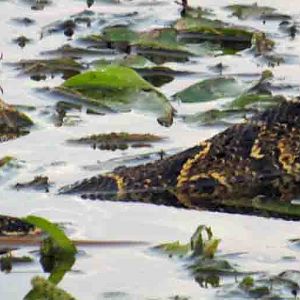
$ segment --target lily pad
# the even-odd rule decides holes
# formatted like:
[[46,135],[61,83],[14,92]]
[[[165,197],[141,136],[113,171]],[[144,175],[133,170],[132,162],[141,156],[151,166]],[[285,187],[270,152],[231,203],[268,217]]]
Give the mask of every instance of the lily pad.
[[248,112],[248,110],[244,109],[213,109],[207,111],[198,113],[191,115],[185,116],[183,117],[184,121],[190,124],[207,125],[229,125],[246,116]]
[[64,57],[65,58],[43,59],[23,60],[19,61],[16,65],[17,67],[22,69],[25,74],[32,76],[39,76],[48,75],[63,74],[63,78],[68,78],[75,75],[79,74],[84,68],[81,64],[77,62],[73,59]]
[[265,94],[248,93],[244,93],[238,97],[228,104],[219,109],[214,109],[190,115],[183,116],[184,121],[191,124],[206,125],[223,125],[228,126],[237,123],[241,121],[241,119],[246,119],[259,110],[262,110],[272,106],[277,105],[287,100],[283,96],[279,95]]
[[206,18],[196,18],[184,17],[175,22],[174,28],[178,30],[180,40],[187,42],[192,42],[196,43],[209,42],[220,44],[222,48],[226,48],[231,49],[237,51],[243,50],[251,47],[251,42],[253,31],[240,27],[235,26],[218,20],[214,20]]
[[178,93],[173,96],[176,99],[186,103],[202,102],[215,100],[228,97],[235,97],[241,94],[245,90],[245,86],[237,81],[234,77],[218,77],[216,78],[203,80],[189,87]]
[[260,6],[256,4],[258,3],[255,3],[251,5],[243,5],[237,4],[231,5],[224,7],[228,10],[232,12],[232,16],[235,16],[242,20],[251,19],[273,20],[280,20],[278,21],[287,20],[291,18],[291,17],[287,15],[276,13],[276,9],[271,7],[265,6]]
[[160,29],[155,29],[148,32],[144,32],[140,34],[138,40],[134,42],[136,46],[153,48],[156,49],[175,50],[182,51],[186,51],[183,44],[180,43],[177,38],[177,30],[176,30],[172,28],[162,28]]
[[166,97],[155,89],[152,85],[139,76],[134,70],[125,67],[124,66],[106,66],[96,71],[89,71],[73,77],[69,79],[61,86],[56,89],[63,94],[75,96],[80,100],[92,105],[101,107],[105,107],[115,111],[127,111],[132,109],[136,109],[155,113],[158,117],[159,123],[165,126],[170,126],[172,123],[174,110]]
[[258,108],[264,108],[264,109],[271,106],[277,105],[285,101],[286,100],[283,96],[277,95],[273,96],[272,94],[261,94],[249,93],[245,93],[238,97],[227,106],[231,109],[243,110],[247,109]]
[[58,55],[66,57],[74,58],[82,57],[82,56],[108,54],[113,54],[113,52],[109,49],[92,49],[80,47],[74,47],[68,44],[66,44],[54,50],[43,51],[42,54],[49,55]]
[[136,32],[130,29],[126,26],[111,26],[113,27],[108,27],[103,30],[102,34],[101,39],[107,42],[113,43],[116,42],[126,42],[130,44],[134,43],[139,38],[139,34]]
[[178,50],[185,51],[184,44],[178,43],[177,34],[177,30],[170,28],[161,28],[143,32],[137,32],[132,30],[126,26],[115,26],[111,27],[104,28],[101,38],[105,41],[111,44],[121,42],[126,43],[129,45],[137,47],[158,49],[173,50]]
[[175,78],[175,76],[186,75],[191,74],[188,72],[175,71],[168,67],[160,66],[153,66],[155,67],[139,68],[135,70],[146,80],[156,87],[160,87],[164,85],[165,84],[172,82]]
[[107,60],[101,59],[103,60],[97,60],[92,63],[96,68],[98,67],[102,67],[106,65],[117,65],[135,69],[146,68],[155,66],[155,64],[151,62],[151,61],[140,55],[128,55],[120,59],[117,58],[112,60]]
[[271,106],[277,105],[285,101],[285,97],[278,95],[272,95],[271,88],[271,80],[274,76],[270,70],[264,70],[259,80],[254,82],[247,90],[231,102],[227,107],[229,109],[245,110],[250,109],[258,109],[267,108]]
[[168,67],[162,66],[157,66],[149,60],[144,57],[140,55],[129,55],[123,58],[112,60],[99,60],[94,62],[93,65],[97,68],[101,68],[108,65],[117,65],[122,66],[129,67],[133,69],[147,81],[156,87],[161,87],[161,86],[174,80],[175,76],[180,75],[187,75],[191,73],[185,72],[175,71]]
[[[268,69],[262,73],[261,77],[258,81],[254,81],[251,85],[242,83],[243,89],[241,89],[242,93],[236,96],[234,100],[224,105],[219,109],[215,109],[186,116],[182,116],[184,120],[189,123],[198,123],[202,125],[212,125],[210,124],[227,125],[240,121],[239,119],[247,117],[257,111],[280,103],[286,100],[283,96],[277,95],[272,95],[270,88],[271,86],[270,79],[274,76]],[[203,87],[202,85],[199,93],[195,92],[192,96],[196,99],[202,95]],[[215,86],[213,84],[211,90],[209,86],[204,89],[204,91],[214,91]],[[226,94],[226,97],[230,97],[230,94]],[[199,83],[201,84],[205,83],[205,81]]]
[[132,52],[139,54],[157,63],[163,63],[167,61],[188,61],[189,56],[193,55],[186,46],[185,44],[180,42],[177,37],[177,30],[173,28],[161,28],[143,32],[132,31],[128,26],[111,26],[104,29],[101,35],[94,35],[83,38],[86,41],[92,41],[99,43],[106,42],[108,48],[118,49],[118,50],[129,54]]

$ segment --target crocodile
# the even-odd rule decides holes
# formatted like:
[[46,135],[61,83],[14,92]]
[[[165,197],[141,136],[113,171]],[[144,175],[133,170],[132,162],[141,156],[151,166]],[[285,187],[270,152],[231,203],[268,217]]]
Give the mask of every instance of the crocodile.
[[35,226],[26,222],[19,218],[4,215],[0,215],[0,237],[7,236],[19,236],[34,235],[38,233],[40,233],[39,232]]
[[121,166],[111,172],[92,177],[61,188],[59,193],[68,194],[80,194],[83,199],[102,200],[133,201],[196,209],[205,207],[214,209],[229,199],[270,199],[275,200],[279,203],[288,203],[300,194],[300,102],[297,98],[290,101],[285,101],[277,106],[258,113],[242,123],[233,125],[222,132],[186,150],[160,160],[132,167]]

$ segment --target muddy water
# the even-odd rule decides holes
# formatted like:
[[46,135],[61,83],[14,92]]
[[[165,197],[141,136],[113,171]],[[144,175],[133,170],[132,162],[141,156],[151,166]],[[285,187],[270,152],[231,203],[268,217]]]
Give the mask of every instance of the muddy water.
[[[287,239],[300,236],[299,223],[255,217],[206,212],[197,212],[150,205],[84,201],[74,196],[57,196],[57,189],[67,183],[108,170],[116,165],[112,160],[143,153],[150,150],[132,149],[122,152],[95,151],[85,147],[74,147],[66,144],[67,139],[94,133],[117,131],[157,133],[169,137],[168,141],[158,144],[150,151],[157,152],[162,148],[168,153],[190,146],[220,131],[222,127],[191,127],[176,119],[172,128],[165,128],[158,125],[152,116],[134,112],[99,117],[82,113],[78,115],[80,122],[74,126],[54,127],[52,118],[53,106],[56,100],[53,96],[38,91],[39,87],[59,85],[62,81],[59,77],[38,83],[23,76],[9,64],[24,59],[41,57],[41,51],[54,49],[69,41],[61,34],[53,34],[40,39],[41,28],[51,23],[82,11],[86,7],[83,1],[56,0],[52,5],[41,11],[32,11],[26,1],[0,1],[0,50],[4,56],[1,68],[0,81],[4,91],[3,99],[11,104],[35,105],[37,109],[28,113],[37,124],[29,135],[15,140],[0,144],[0,156],[11,155],[19,159],[20,167],[12,172],[0,174],[0,201],[1,213],[19,216],[34,214],[49,218],[54,221],[68,223],[71,237],[84,239],[133,240],[147,241],[152,244],[176,240],[186,241],[200,223],[209,225],[222,240],[220,253],[244,252],[239,256],[233,256],[231,261],[247,271],[264,271],[274,274],[284,270],[297,268],[300,260],[300,252],[288,245]],[[180,263],[151,253],[144,246],[133,248],[89,248],[77,261],[72,272],[68,273],[60,285],[79,299],[91,300],[110,299],[164,299],[176,295],[188,296],[192,299],[215,299],[218,290],[200,288]],[[274,83],[280,88],[280,93],[289,96],[298,95],[300,86],[299,63],[300,37],[293,40],[279,30],[274,22],[242,21],[232,18],[221,7],[230,3],[225,0],[202,0],[201,5],[213,8],[223,20],[251,26],[268,32],[277,43],[276,52],[288,57],[287,62],[273,69],[275,77]],[[202,78],[209,78],[215,74],[207,68],[220,62],[228,66],[225,73],[238,74],[245,80],[255,80],[266,67],[246,51],[237,56],[193,58],[190,62],[182,64],[173,63],[167,64],[175,69],[195,71],[195,75],[181,77],[160,88],[167,95],[172,95]],[[177,18],[179,13],[178,5],[171,1],[125,1],[120,4],[111,4],[99,1],[92,7],[93,11],[103,14],[103,18],[109,20],[136,10],[145,21],[136,24],[136,29],[142,29],[161,26]],[[21,299],[30,288],[30,278],[43,272],[37,264],[30,267],[20,267],[8,275],[0,273],[1,299]],[[48,175],[52,183],[50,193],[16,191],[11,188],[14,183],[31,180],[34,175]],[[259,5],[269,5],[284,13],[291,14],[296,21],[300,21],[300,4],[294,1],[270,0],[259,1]],[[174,104],[179,113],[185,114],[216,107],[223,101],[193,105]],[[11,40],[23,34],[32,39],[32,43],[21,49]],[[35,19],[35,24],[28,26],[18,25],[11,19],[29,17]],[[294,260],[283,260],[284,256],[292,256]],[[92,27],[89,31],[96,32],[97,28]],[[196,6],[201,1],[191,1]],[[77,32],[75,38],[83,33]]]

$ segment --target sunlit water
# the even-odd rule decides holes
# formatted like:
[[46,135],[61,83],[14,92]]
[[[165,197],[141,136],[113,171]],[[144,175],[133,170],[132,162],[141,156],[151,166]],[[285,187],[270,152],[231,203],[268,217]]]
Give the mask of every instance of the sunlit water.
[[[58,85],[63,81],[59,78],[40,83],[31,81],[6,63],[31,58],[39,58],[42,51],[57,48],[68,41],[62,34],[49,35],[40,40],[41,28],[49,23],[66,18],[85,9],[85,2],[79,1],[55,0],[53,4],[42,11],[32,11],[26,1],[0,1],[0,50],[4,56],[0,77],[0,81],[4,91],[3,97],[7,103],[33,105],[38,109],[29,114],[37,124],[29,135],[0,145],[0,156],[11,155],[20,160],[20,168],[0,177],[0,200],[1,214],[20,216],[33,214],[47,217],[54,221],[71,223],[71,238],[110,240],[137,240],[146,241],[153,245],[163,242],[177,240],[186,241],[200,223],[212,226],[214,233],[223,240],[219,249],[224,254],[238,252],[245,253],[230,260],[246,271],[266,271],[273,274],[289,269],[296,269],[300,260],[300,252],[288,246],[288,239],[300,236],[299,223],[254,217],[207,212],[192,211],[138,204],[82,201],[79,197],[55,195],[59,187],[85,177],[91,176],[110,168],[105,162],[111,159],[143,153],[141,149],[114,152],[96,151],[86,147],[76,147],[65,144],[67,139],[94,133],[118,131],[157,133],[169,137],[168,141],[156,145],[151,151],[183,149],[209,137],[222,129],[214,127],[190,127],[177,118],[171,128],[160,127],[153,116],[135,112],[103,116],[80,114],[81,122],[75,126],[55,127],[51,118],[52,108],[55,102],[54,97],[35,91],[38,87]],[[200,288],[182,265],[173,260],[149,252],[147,246],[132,248],[85,248],[87,254],[77,260],[72,272],[66,275],[60,285],[79,299],[92,300],[107,299],[112,292],[120,292],[119,299],[166,299],[173,295],[184,295],[196,299],[214,299],[217,290]],[[257,21],[239,21],[220,8],[231,3],[225,0],[190,1],[194,4],[213,8],[223,20],[251,26],[268,32],[277,43],[276,52],[293,57],[288,62],[274,69],[275,83],[279,85],[290,84],[293,88],[279,92],[290,96],[297,95],[300,84],[299,59],[300,39],[291,40],[287,35],[278,31],[278,27],[272,21],[264,25]],[[242,75],[245,80],[256,78],[266,66],[258,64],[258,60],[246,52],[236,56],[195,58],[184,64],[169,63],[174,69],[195,71],[199,74],[179,78],[161,88],[168,97],[202,78],[215,76],[207,67],[221,62],[229,67],[225,73]],[[99,1],[91,8],[108,19],[114,14],[123,14],[137,10],[145,22],[136,23],[136,29],[161,26],[179,17],[179,6],[172,1],[146,1],[127,1],[123,4],[106,4]],[[1,299],[21,299],[30,288],[30,279],[34,274],[43,274],[38,265],[31,267],[20,267],[10,274],[0,273]],[[48,175],[53,185],[48,194],[30,191],[18,192],[10,187],[17,182],[28,181],[39,174]],[[261,5],[269,5],[278,9],[282,13],[291,14],[295,20],[300,20],[300,3],[294,1],[271,0],[257,2]],[[218,102],[198,105],[184,105],[174,104],[179,113],[190,113],[215,107]],[[21,50],[11,41],[23,33],[34,41]],[[11,19],[18,17],[31,17],[37,22],[31,26],[16,25]],[[293,256],[294,260],[282,260],[283,256]],[[238,3],[250,3],[247,1],[238,1]],[[77,32],[75,38],[83,33]],[[97,31],[94,26],[90,31]]]

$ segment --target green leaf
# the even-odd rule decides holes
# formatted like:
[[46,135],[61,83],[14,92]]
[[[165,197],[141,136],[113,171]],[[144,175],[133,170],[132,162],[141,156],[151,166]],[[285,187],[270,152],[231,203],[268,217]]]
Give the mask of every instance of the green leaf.
[[167,243],[159,245],[155,247],[154,248],[162,251],[169,255],[183,256],[188,254],[190,250],[190,245],[188,244],[182,244],[178,241],[171,243]]
[[174,110],[167,98],[133,70],[126,67],[114,65],[100,67],[97,71],[90,71],[74,76],[69,79],[61,86],[55,89],[65,95],[74,97],[80,101],[115,112],[121,111],[123,112],[135,109],[152,113],[157,114],[159,123],[165,126],[171,126],[173,119]]
[[237,110],[252,108],[258,105],[263,106],[261,107],[267,108],[268,106],[277,105],[285,100],[285,98],[281,96],[277,95],[275,96],[268,94],[251,94],[245,93],[235,99],[228,105],[229,109],[239,109]]
[[[211,228],[204,225],[200,225],[196,230],[194,234],[192,235],[190,243],[193,256],[197,257],[199,256],[204,258],[208,258],[212,259],[214,257],[217,250],[220,242],[222,240],[213,238],[213,234]],[[206,236],[206,239],[204,235],[203,235],[205,232]]]
[[230,5],[225,7],[226,9],[231,11],[233,16],[235,16],[241,19],[256,18],[260,19],[267,15],[273,14],[275,11],[275,9],[270,7],[264,6],[258,6],[257,3],[250,5],[239,5],[241,4]]
[[221,241],[220,239],[215,239],[211,238],[204,244],[203,251],[203,257],[209,258],[212,259],[214,257],[219,245]]
[[77,251],[76,248],[73,243],[58,226],[54,224],[43,218],[31,215],[24,218],[22,218],[22,220],[31,224],[41,229],[48,234],[51,239],[53,239],[57,245],[62,251],[64,253],[67,255],[75,255]]
[[129,55],[127,56],[119,59],[107,60],[101,59],[103,60],[97,60],[93,62],[93,65],[97,68],[103,68],[103,66],[112,65],[117,65],[125,67],[137,69],[151,67],[155,66],[155,64],[151,62],[151,61],[140,55]]
[[223,98],[231,97],[235,97],[241,94],[245,89],[244,85],[236,81],[236,79],[231,77],[216,77],[218,78],[208,79],[204,80],[197,83],[174,95],[173,97],[180,100],[185,103],[202,102],[215,100]]
[[66,81],[63,85],[64,87],[78,89],[82,88],[87,89],[103,88],[104,89],[115,89],[119,90],[124,89],[135,89],[150,90],[154,90],[153,86],[139,76],[136,72],[129,68],[121,66],[116,66],[112,65],[110,66],[104,66],[96,71],[89,71],[72,77]]
[[66,273],[70,271],[75,262],[75,256],[65,256],[64,259],[56,259],[54,268],[53,269],[48,279],[50,282],[56,285],[62,280]]
[[242,118],[250,111],[246,109],[234,109],[228,108],[230,109],[224,108],[226,109],[220,108],[222,109],[214,109],[203,112],[196,113],[192,115],[188,115],[183,117],[183,118],[186,123],[198,125],[228,125],[234,123],[238,119]]
[[65,291],[57,287],[53,284],[47,280],[42,277],[38,276],[34,276],[31,282],[33,288],[24,298],[24,300],[75,300],[75,298]]
[[138,33],[137,33],[125,26],[114,26],[112,27],[108,27],[103,30],[103,34],[102,38],[106,41],[113,42],[126,42],[130,43],[136,41],[138,38]]

